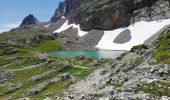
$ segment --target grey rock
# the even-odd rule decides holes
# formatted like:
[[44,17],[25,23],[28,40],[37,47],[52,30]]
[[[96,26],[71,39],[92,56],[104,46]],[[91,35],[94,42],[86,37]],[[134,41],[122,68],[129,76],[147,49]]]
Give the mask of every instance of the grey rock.
[[128,29],[125,30],[118,35],[114,40],[113,42],[118,44],[122,44],[126,43],[130,41],[132,37],[131,35],[131,31]]
[[28,94],[36,94],[44,90],[45,88],[49,83],[50,82],[45,82],[40,84],[35,88],[33,88],[29,90]]
[[60,1],[59,6],[56,10],[55,13],[51,19],[51,22],[55,22],[61,18],[64,14],[65,4],[65,2],[61,2]]
[[6,51],[5,53],[8,54],[14,54],[20,51],[16,48],[11,48],[11,49]]
[[7,71],[2,71],[4,70],[0,71],[0,83],[6,80],[7,79],[8,79],[15,74],[11,73],[13,72]]
[[61,81],[68,80],[72,80],[74,77],[71,75],[67,73],[63,73],[65,74],[58,75],[58,77],[50,79],[40,84],[37,84],[39,85],[35,87],[28,90],[28,94],[36,94],[42,91],[51,83],[57,83]]
[[13,84],[11,84],[8,88],[9,91],[7,92],[12,92],[20,88],[21,88],[22,84],[20,83],[19,83],[15,85]]
[[0,50],[0,55],[3,55],[4,53],[4,51]]

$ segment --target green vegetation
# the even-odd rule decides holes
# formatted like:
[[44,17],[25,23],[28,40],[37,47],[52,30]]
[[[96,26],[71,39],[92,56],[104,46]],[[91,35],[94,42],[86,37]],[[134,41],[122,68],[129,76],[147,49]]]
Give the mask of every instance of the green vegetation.
[[142,63],[142,59],[141,58],[137,58],[136,60],[135,58],[134,64],[133,62],[134,66],[137,66],[141,64]]
[[96,97],[103,97],[105,95],[97,93],[92,93],[94,94],[89,94],[89,96]]
[[135,47],[131,48],[130,52],[134,52],[138,49],[147,49],[149,48],[145,45],[136,45],[138,46],[133,46]]
[[104,5],[110,5],[114,2],[119,1],[117,0],[101,0],[103,1],[99,0],[90,0],[86,1],[82,6],[81,4],[80,9],[81,13],[89,11],[93,11],[97,9],[101,9]]
[[14,40],[19,40],[30,39],[36,35],[40,34],[40,30],[32,28],[28,29],[21,29],[18,31],[4,32],[6,33],[0,34],[0,41],[7,40],[7,39]]
[[[12,53],[4,53],[4,54],[0,56],[0,71],[1,69],[7,71],[11,72],[12,73],[7,80],[1,82],[0,89],[0,100],[5,100],[10,97],[15,100],[16,99],[24,97],[28,97],[31,99],[36,99],[41,100],[48,96],[49,97],[53,98],[56,96],[63,96],[63,91],[67,90],[69,85],[73,83],[71,80],[63,80],[59,82],[55,83],[51,83],[47,84],[48,85],[43,88],[43,90],[38,93],[34,94],[30,94],[29,91],[30,89],[38,87],[40,83],[41,84],[52,79],[57,78],[62,74],[67,73],[74,77],[75,81],[84,79],[87,76],[97,68],[100,67],[106,63],[108,63],[107,60],[102,61],[96,65],[92,67],[89,65],[95,61],[97,61],[92,58],[88,57],[78,57],[70,59],[62,58],[57,58],[49,56],[45,53],[58,50],[61,48],[61,44],[59,40],[57,39],[53,39],[46,35],[41,37],[40,41],[36,42],[33,41],[33,44],[29,45],[26,44],[26,41],[30,39],[31,40],[38,35],[42,35],[44,31],[39,29],[34,29],[34,27],[31,28],[27,29],[22,29],[15,31],[7,32],[3,34],[0,34],[0,43],[1,41],[12,40],[9,43],[5,42],[6,44],[0,47],[0,50],[6,51],[16,49],[18,50],[18,52]],[[12,90],[11,91],[10,86],[16,86],[21,84],[21,86],[16,89]],[[39,78],[35,80],[31,80],[31,79],[37,77]],[[65,67],[70,66],[67,68]],[[30,66],[35,66],[33,67]]]
[[66,80],[67,81],[62,81],[56,84],[51,84],[47,86],[45,90],[37,94],[29,96],[32,98],[30,99],[36,99],[41,100],[45,98],[47,96],[53,98],[56,96],[60,96],[60,97],[64,96],[63,91],[64,93],[64,90],[68,88],[70,84],[70,82]]
[[156,63],[161,64],[161,63],[164,64],[170,64],[170,32],[168,32],[166,33],[161,36],[156,44],[157,48],[155,52],[153,52],[154,57],[156,57],[157,61]]
[[118,88],[122,87],[122,84],[118,83],[114,83],[113,86],[114,88]]
[[140,91],[142,91],[146,93],[154,94],[162,96],[170,96],[170,83],[164,82],[154,82],[146,84],[145,84],[140,87],[139,90]]
[[45,52],[56,51],[60,49],[61,47],[61,45],[59,44],[61,44],[59,40],[57,39],[55,40],[45,40],[43,41],[35,47],[36,50],[41,52]]
[[[94,61],[90,58],[83,57],[83,59],[74,58],[70,61],[72,62],[72,61],[76,62],[70,67],[62,70],[60,72],[57,67],[55,68],[50,67],[50,65],[53,66],[55,66],[55,64],[59,67],[61,67],[57,65],[60,63],[62,63],[65,65],[69,64],[68,59],[62,58],[58,58],[48,57],[49,60],[50,58],[52,62],[49,62],[38,66],[33,68],[22,70],[16,70],[14,69],[19,69],[27,66],[39,64],[41,62],[42,62],[38,56],[40,53],[33,48],[31,49],[23,49],[22,47],[22,52],[19,52],[15,54],[6,55],[0,56],[0,58],[5,59],[3,58],[8,59],[11,55],[14,57],[18,58],[18,61],[9,63],[10,64],[5,64],[5,66],[3,66],[3,69],[7,69],[11,70],[14,74],[11,78],[1,83],[5,85],[1,86],[0,85],[0,90],[4,90],[2,91],[0,91],[0,94],[5,94],[1,96],[0,95],[0,99],[5,99],[11,96],[13,100],[14,99],[25,97],[29,97],[33,99],[44,99],[47,95],[52,98],[56,96],[63,96],[63,91],[68,88],[68,86],[71,84],[69,80],[58,82],[60,83],[53,83],[46,86],[44,90],[37,94],[33,95],[28,95],[28,93],[29,89],[30,89],[37,86],[42,83],[50,79],[52,79],[58,77],[58,75],[65,73],[68,73],[78,80],[82,80],[83,79],[97,68],[97,66],[95,67],[91,67],[88,65]],[[9,87],[9,83],[15,85],[16,85],[19,83],[23,84],[22,85],[20,88],[11,92],[8,87]],[[43,77],[36,81],[28,80],[31,78],[38,75],[41,75],[47,72],[49,72],[48,75],[44,76]],[[85,63],[80,64],[77,62],[83,62]],[[97,65],[100,66],[100,65],[101,64]],[[54,62],[55,62],[57,63],[53,63]]]
[[[72,75],[77,79],[79,80],[83,79],[92,72],[95,68],[91,68],[75,65],[72,67],[65,69],[61,71],[53,71],[55,70],[47,66],[50,64],[45,64],[34,68],[23,70],[21,70],[15,71],[15,75],[9,80],[5,81],[4,85],[5,84],[7,84],[3,87],[0,87],[0,89],[2,89],[5,91],[1,91],[0,94],[7,93],[6,95],[0,96],[0,100],[2,98],[9,97],[7,96],[11,95],[13,99],[24,97],[28,97],[40,99],[44,99],[46,97],[47,93],[49,97],[53,97],[59,95],[57,96],[62,96],[63,94],[63,90],[68,88],[68,87],[71,83],[68,81],[62,81],[58,83],[54,84],[54,83],[47,85],[43,91],[37,94],[33,95],[28,95],[28,90],[32,88],[32,87],[36,87],[39,84],[45,82],[45,81],[56,77],[61,74],[66,73],[68,73]],[[19,89],[9,93],[7,92],[8,90],[8,83],[14,84],[21,83],[22,85],[23,86]],[[36,81],[27,80],[34,76],[37,75],[42,75],[40,74],[44,73],[48,71],[52,71],[52,72],[47,75]]]

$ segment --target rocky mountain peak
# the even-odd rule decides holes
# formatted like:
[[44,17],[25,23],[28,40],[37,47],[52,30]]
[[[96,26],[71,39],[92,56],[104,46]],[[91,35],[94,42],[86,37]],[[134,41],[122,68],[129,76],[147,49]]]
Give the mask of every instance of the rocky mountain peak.
[[50,21],[53,22],[55,22],[63,16],[65,11],[65,2],[63,1],[64,2],[60,2],[58,8],[56,9],[54,14]]
[[30,14],[24,18],[20,26],[30,25],[35,24],[38,22],[37,18],[34,17],[33,14]]
[[55,12],[52,18],[51,17],[51,22],[55,22],[63,16],[66,17],[70,16],[72,12],[73,12],[80,7],[80,5],[86,0],[65,0],[61,2],[60,2],[58,7]]

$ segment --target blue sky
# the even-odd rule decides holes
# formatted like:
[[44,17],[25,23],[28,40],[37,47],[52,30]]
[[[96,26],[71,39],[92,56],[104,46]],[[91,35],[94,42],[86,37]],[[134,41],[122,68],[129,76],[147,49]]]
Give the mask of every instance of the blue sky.
[[11,29],[11,28],[15,27],[21,22],[23,18],[29,14],[32,14],[41,21],[49,21],[58,5],[59,2],[63,0],[0,0],[0,32]]

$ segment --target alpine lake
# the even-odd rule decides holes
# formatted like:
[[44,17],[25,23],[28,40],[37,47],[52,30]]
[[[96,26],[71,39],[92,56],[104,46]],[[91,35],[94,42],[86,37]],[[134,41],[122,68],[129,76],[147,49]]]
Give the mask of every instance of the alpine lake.
[[123,53],[126,51],[115,51],[101,50],[69,50],[67,51],[61,51],[51,52],[47,53],[51,56],[52,56],[60,58],[70,58],[78,56],[88,56],[98,58],[96,59],[107,58],[116,59],[118,57]]

